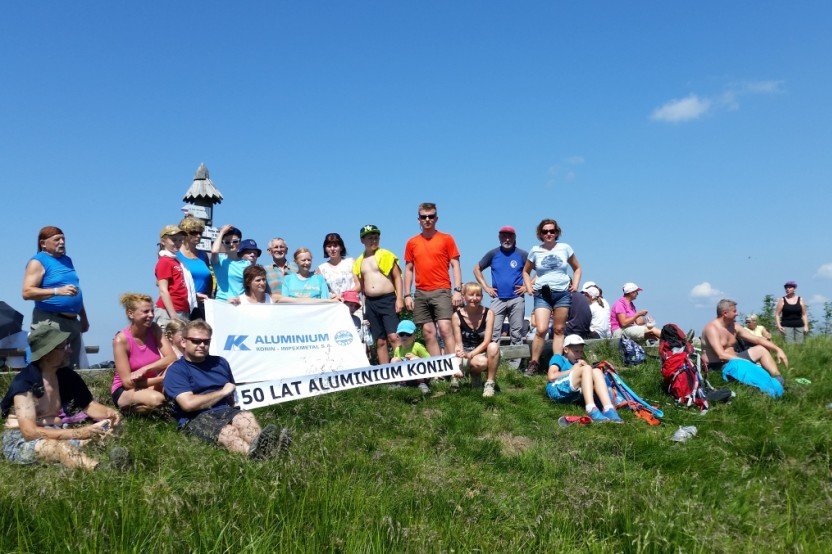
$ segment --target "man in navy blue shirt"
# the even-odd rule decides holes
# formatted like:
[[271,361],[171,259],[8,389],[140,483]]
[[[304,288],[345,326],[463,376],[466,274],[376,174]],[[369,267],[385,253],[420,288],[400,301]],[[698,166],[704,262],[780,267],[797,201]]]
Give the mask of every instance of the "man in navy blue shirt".
[[163,384],[166,395],[173,400],[174,415],[178,421],[179,429],[202,440],[254,459],[263,459],[278,454],[288,446],[291,439],[289,430],[284,428],[278,435],[276,426],[271,424],[262,429],[253,414],[236,408],[235,395],[236,386],[229,364],[223,357],[208,355],[213,330],[204,320],[195,320],[185,326],[182,333],[181,346],[184,355],[166,370]]
[[[494,314],[494,328],[492,340],[499,341],[504,319],[508,318],[512,345],[521,344],[523,339],[523,326],[525,310],[524,287],[522,270],[527,258],[527,252],[516,247],[516,234],[513,227],[503,226],[498,235],[500,246],[486,253],[474,268],[474,275],[484,292],[492,298],[490,307]],[[493,287],[487,284],[482,272],[490,266]]]

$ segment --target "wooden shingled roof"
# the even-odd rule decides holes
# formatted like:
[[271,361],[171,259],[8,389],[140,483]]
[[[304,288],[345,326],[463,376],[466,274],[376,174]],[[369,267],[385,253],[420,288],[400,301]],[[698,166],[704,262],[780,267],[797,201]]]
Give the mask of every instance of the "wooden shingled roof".
[[223,197],[209,177],[209,173],[204,163],[201,163],[194,176],[193,182],[183,198],[183,201],[195,204],[221,204]]

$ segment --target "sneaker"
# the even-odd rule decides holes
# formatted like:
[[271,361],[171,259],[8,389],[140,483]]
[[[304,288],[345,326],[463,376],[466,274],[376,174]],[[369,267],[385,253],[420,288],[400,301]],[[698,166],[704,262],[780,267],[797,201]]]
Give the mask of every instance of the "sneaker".
[[586,414],[590,417],[592,421],[598,423],[610,421],[602,413],[596,408]]
[[483,385],[482,377],[480,373],[474,374],[472,373],[470,377],[470,381],[472,389],[473,388],[481,388]]
[[483,392],[482,396],[485,398],[490,398],[494,396],[495,392],[495,382],[490,380],[485,383]]
[[539,362],[535,361],[530,361],[524,373],[525,376],[530,377],[537,375],[539,368]]
[[624,421],[618,414],[614,408],[609,408],[601,413],[602,415],[609,420],[615,423],[624,423]]
[[261,430],[261,432],[250,445],[248,456],[250,459],[261,460],[266,458],[274,449],[278,439],[277,427],[273,424],[269,424]]
[[431,391],[430,390],[429,386],[427,384],[423,382],[418,385],[419,390],[421,391],[423,395],[429,395]]
[[95,470],[99,470],[103,469],[121,472],[127,471],[131,465],[131,461],[129,451],[123,447],[113,447],[109,453],[109,458],[107,462],[100,463],[95,466]]
[[459,390],[460,386],[459,380],[456,376],[452,376],[450,379],[450,391],[452,392],[456,392]]

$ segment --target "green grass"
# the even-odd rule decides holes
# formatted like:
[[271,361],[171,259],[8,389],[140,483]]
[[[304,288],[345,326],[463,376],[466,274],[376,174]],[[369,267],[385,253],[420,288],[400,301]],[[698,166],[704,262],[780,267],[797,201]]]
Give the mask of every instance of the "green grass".
[[[296,440],[288,457],[256,464],[179,435],[171,422],[130,418],[118,443],[129,447],[136,464],[128,474],[78,472],[55,466],[21,467],[0,461],[0,552],[748,552],[757,551],[832,552],[831,412],[825,405],[832,401],[832,339],[821,336],[788,351],[793,369],[787,372],[787,396],[777,401],[738,384],[730,385],[739,395],[730,405],[717,407],[704,416],[673,406],[661,390],[657,359],[621,375],[641,395],[660,404],[666,415],[663,425],[654,428],[624,412],[627,425],[556,426],[559,415],[582,413],[580,407],[556,405],[544,399],[544,377],[528,379],[505,368],[498,379],[503,391],[490,401],[464,386],[460,392],[423,400],[417,389],[364,388],[257,410],[260,421],[294,428]],[[700,433],[684,445],[668,440],[678,425],[696,425]],[[92,380],[95,396],[108,402],[108,378]],[[795,384],[794,377],[810,378],[812,385]],[[93,448],[102,456],[108,445]],[[441,384],[433,391],[448,392]]]

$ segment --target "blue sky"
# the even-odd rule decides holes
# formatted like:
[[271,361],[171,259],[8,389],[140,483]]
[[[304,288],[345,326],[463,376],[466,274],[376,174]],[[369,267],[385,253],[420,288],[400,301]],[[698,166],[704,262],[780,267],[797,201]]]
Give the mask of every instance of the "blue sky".
[[584,279],[598,281],[613,302],[627,280],[645,288],[637,303],[663,322],[702,329],[722,295],[736,299],[742,312],[758,309],[765,294],[781,294],[783,281],[798,280],[798,292],[815,306],[832,297],[832,253],[829,248],[832,121],[830,70],[832,5],[825,2],[780,3],[670,2],[313,2],[215,2],[6,2],[0,8],[0,186],[5,196],[6,270],[0,278],[0,297],[31,318],[31,305],[19,297],[23,271],[42,225],[62,226],[81,279],[92,327],[85,341],[102,346],[101,359],[110,359],[110,339],[126,322],[117,300],[123,291],[143,291],[157,297],[153,273],[159,228],[180,219],[181,200],[202,161],[226,200],[215,209],[215,224],[233,223],[264,247],[271,236],[286,237],[291,250],[306,245],[322,263],[321,241],[327,232],[341,232],[351,254],[359,254],[358,228],[369,222],[382,228],[382,245],[402,256],[406,239],[418,232],[417,203],[431,200],[439,205],[439,229],[456,236],[465,280],[482,254],[496,245],[499,226],[514,225],[521,248],[535,245],[534,228],[541,217],[557,218],[584,269]]

